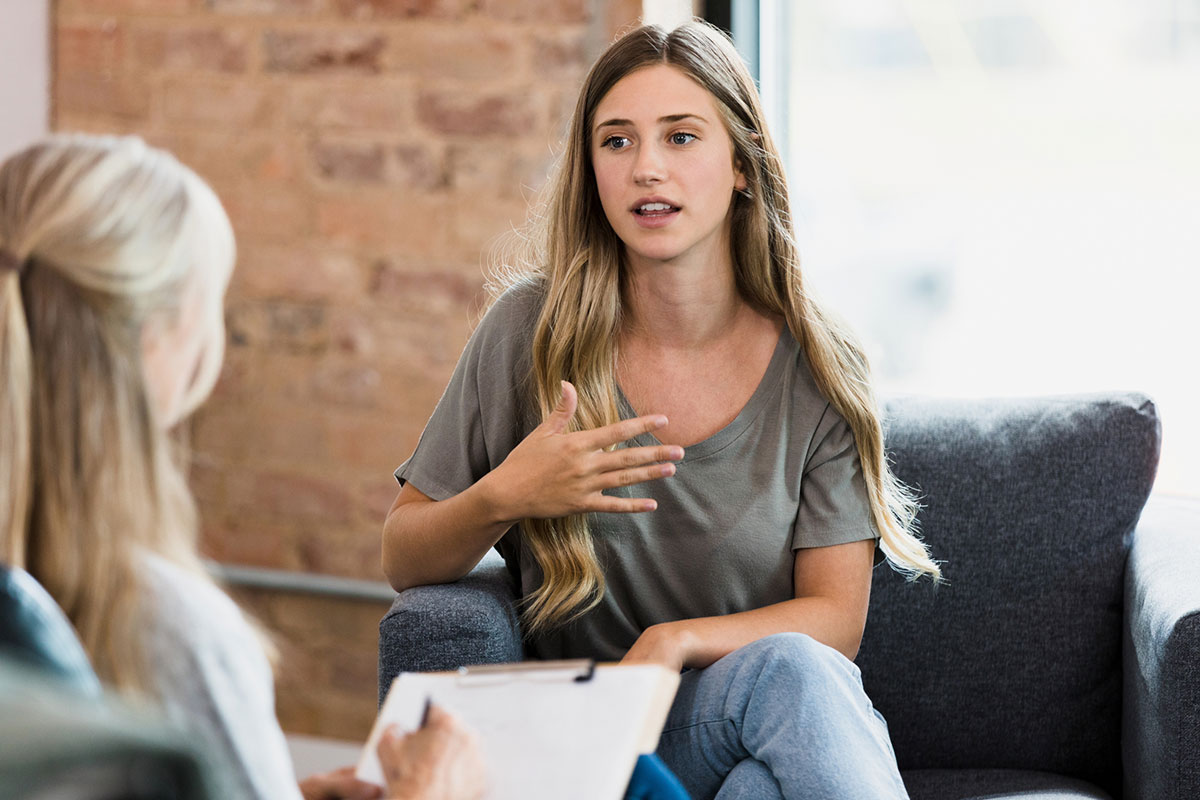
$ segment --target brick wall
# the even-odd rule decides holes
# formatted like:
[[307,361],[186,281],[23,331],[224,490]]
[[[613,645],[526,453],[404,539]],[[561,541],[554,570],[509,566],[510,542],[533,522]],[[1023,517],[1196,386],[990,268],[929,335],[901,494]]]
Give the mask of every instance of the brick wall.
[[[494,238],[522,220],[532,191],[540,186],[585,68],[616,30],[636,20],[642,3],[623,0],[59,0],[54,7],[54,128],[137,134],[174,152],[214,186],[234,221],[241,254],[228,299],[227,365],[213,398],[193,421],[194,485],[204,517],[203,549],[221,561],[379,579],[379,530],[396,488],[390,472],[409,454],[456,361],[480,306],[483,257]],[[281,638],[279,713],[289,731],[362,738],[374,714],[377,604],[243,590],[237,597]]]

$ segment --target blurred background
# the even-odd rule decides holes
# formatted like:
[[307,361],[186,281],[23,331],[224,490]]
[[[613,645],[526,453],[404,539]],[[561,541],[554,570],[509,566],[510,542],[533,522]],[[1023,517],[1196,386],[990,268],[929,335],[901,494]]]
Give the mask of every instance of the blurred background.
[[586,68],[615,34],[641,17],[669,24],[698,12],[731,30],[757,77],[786,161],[807,276],[866,338],[884,394],[1011,395],[1130,389],[1154,395],[1165,423],[1159,492],[1200,494],[1200,421],[1195,413],[1200,316],[1194,309],[1200,237],[1200,0],[829,0],[705,2],[579,0],[0,0],[0,159],[50,129],[136,134],[175,153],[214,186],[235,222],[241,254],[228,300],[229,345],[225,370],[214,397],[192,422],[193,482],[204,517],[203,545],[243,604],[281,638],[278,713],[292,737],[362,741],[375,712],[377,624],[392,597],[378,570],[379,531],[396,489],[391,471],[410,454],[480,311],[488,252],[499,236],[519,225],[550,164]]

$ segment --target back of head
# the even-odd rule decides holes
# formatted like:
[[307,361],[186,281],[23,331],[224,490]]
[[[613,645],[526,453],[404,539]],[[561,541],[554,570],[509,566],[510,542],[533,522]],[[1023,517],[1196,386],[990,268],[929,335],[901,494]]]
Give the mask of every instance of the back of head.
[[74,623],[101,677],[125,688],[144,688],[134,635],[138,616],[136,559],[143,548],[185,563],[194,562],[192,505],[181,473],[173,458],[165,428],[148,396],[142,353],[146,327],[177,319],[184,307],[201,309],[206,342],[182,404],[186,413],[201,402],[215,383],[223,352],[222,297],[233,262],[233,234],[217,198],[197,176],[170,156],[133,138],[53,136],[9,158],[0,171],[0,559],[27,569],[48,589]]

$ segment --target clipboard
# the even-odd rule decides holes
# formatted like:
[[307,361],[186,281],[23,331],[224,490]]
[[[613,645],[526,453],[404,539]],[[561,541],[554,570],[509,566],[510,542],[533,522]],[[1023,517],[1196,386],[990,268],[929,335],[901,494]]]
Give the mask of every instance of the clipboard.
[[393,682],[355,771],[359,779],[384,785],[376,748],[383,729],[394,723],[405,732],[418,729],[428,701],[447,709],[477,733],[487,772],[488,800],[621,800],[639,754],[654,752],[681,676],[657,665],[598,664],[587,659],[466,667],[454,672],[401,673]]

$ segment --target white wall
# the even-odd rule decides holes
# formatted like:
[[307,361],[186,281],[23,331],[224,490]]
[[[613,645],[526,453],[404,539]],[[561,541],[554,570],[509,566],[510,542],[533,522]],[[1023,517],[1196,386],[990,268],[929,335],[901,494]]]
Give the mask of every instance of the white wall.
[[0,160],[48,131],[50,96],[49,14],[50,0],[0,0]]

